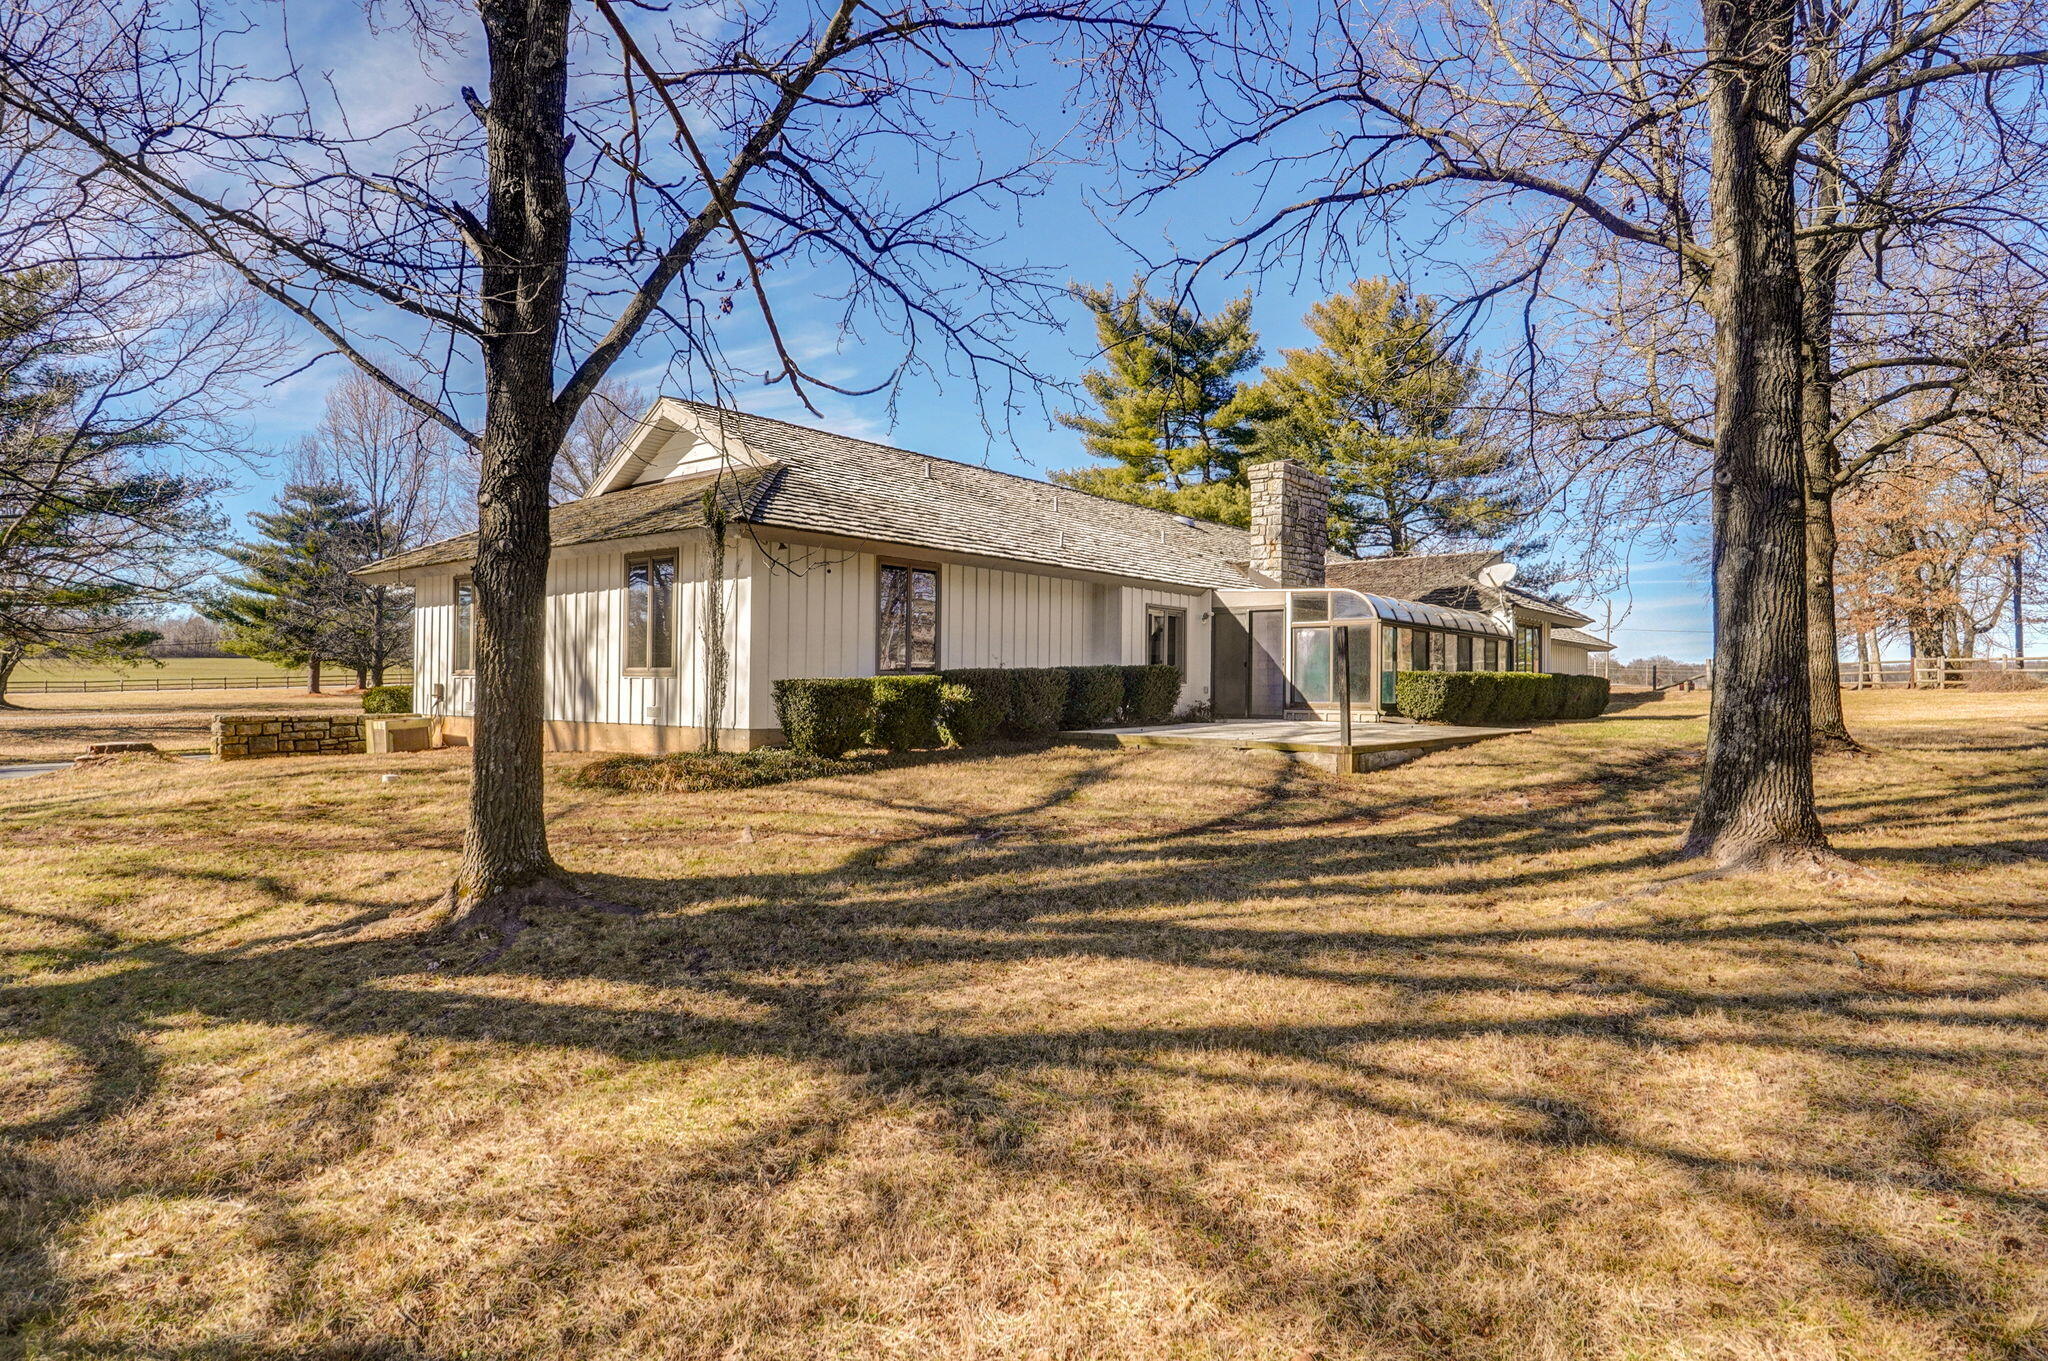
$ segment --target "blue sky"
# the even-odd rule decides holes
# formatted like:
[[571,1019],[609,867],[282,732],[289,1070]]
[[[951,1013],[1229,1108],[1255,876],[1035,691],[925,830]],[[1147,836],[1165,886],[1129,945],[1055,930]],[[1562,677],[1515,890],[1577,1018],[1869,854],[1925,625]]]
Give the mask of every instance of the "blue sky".
[[[1001,233],[995,256],[1035,267],[1059,282],[1124,283],[1140,267],[1227,237],[1251,217],[1256,194],[1249,179],[1216,173],[1154,202],[1143,213],[1116,215],[1107,206],[1119,185],[1104,167],[1078,163],[1060,167],[1046,192],[986,226]],[[891,416],[883,397],[821,397],[822,422],[806,413],[786,388],[737,385],[734,400],[749,410],[1037,476],[1087,461],[1077,436],[1051,421],[1049,411],[1077,405],[1071,391],[1044,390],[993,439],[983,431],[984,398],[963,376],[941,374],[911,379]],[[1468,284],[1454,268],[1470,261],[1454,223],[1447,244],[1434,217],[1397,229],[1393,240],[1344,242],[1349,261],[1341,270],[1325,264],[1332,257],[1281,260],[1256,271],[1211,270],[1199,283],[1195,299],[1206,307],[1249,290],[1266,354],[1310,342],[1300,320],[1308,306],[1362,273],[1396,275],[1427,291],[1454,292]],[[444,98],[456,72],[407,68],[389,32],[364,42],[354,6],[294,7],[294,40],[323,51],[330,79],[352,102],[382,108]],[[1697,550],[1680,557],[1634,561],[1627,589],[1612,596],[1620,656],[1704,656],[1710,615]],[[830,284],[791,273],[773,284],[779,320],[798,348],[822,368],[854,380],[864,376],[864,337],[841,335],[822,292]],[[320,419],[323,390],[344,373],[343,361],[331,357],[262,393],[250,415],[257,445],[287,451]],[[1016,340],[1035,370],[1071,385],[1089,364],[1093,328],[1079,304],[1066,303],[1051,326],[1023,326]],[[1028,125],[1059,128],[1067,119],[1058,84],[1017,90],[1007,108]],[[274,497],[283,466],[274,464],[241,478],[227,507],[239,518]],[[656,337],[617,371],[642,387],[657,387],[672,355]],[[722,342],[739,363],[764,353],[759,325],[745,314],[743,298]],[[983,151],[1000,155],[1008,130],[986,122],[975,130]],[[1579,607],[1604,622],[1609,599],[1581,597]],[[1421,260],[1406,243],[1426,241],[1439,263]]]

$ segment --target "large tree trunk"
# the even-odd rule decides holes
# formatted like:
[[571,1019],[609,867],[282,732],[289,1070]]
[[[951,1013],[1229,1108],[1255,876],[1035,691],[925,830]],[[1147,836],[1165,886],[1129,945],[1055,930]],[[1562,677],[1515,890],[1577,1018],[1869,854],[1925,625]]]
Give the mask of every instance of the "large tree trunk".
[[1816,751],[1852,751],[1861,749],[1847,730],[1841,696],[1840,645],[1835,612],[1835,569],[1838,541],[1833,509],[1840,467],[1839,449],[1832,438],[1835,300],[1839,269],[1832,243],[1825,243],[1809,255],[1802,283],[1803,348],[1802,417],[1807,655],[1809,672],[1812,741]]
[[379,586],[371,589],[372,615],[370,681],[373,686],[382,687],[385,683],[387,652],[386,630],[387,598],[386,588]]
[[1708,0],[1703,9],[1714,72],[1710,102],[1717,402],[1713,497],[1716,665],[1703,786],[1685,850],[1733,866],[1812,858],[1826,848],[1814,805],[1804,569],[1806,554],[1802,466],[1802,310],[1795,246],[1795,201],[1791,167],[1770,157],[1767,147],[1791,122],[1790,58],[1793,32],[1792,0]]
[[21,707],[8,700],[7,693],[12,674],[24,656],[24,649],[16,645],[0,646],[0,709],[12,709]]
[[315,655],[309,659],[309,694],[322,694],[322,659]]
[[480,925],[511,931],[520,924],[519,909],[557,874],[547,841],[543,802],[544,604],[549,547],[548,479],[563,433],[552,396],[572,216],[565,173],[568,7],[564,0],[486,0],[481,4],[491,71],[487,113],[487,241],[482,250],[480,310],[489,334],[483,345],[485,415],[479,441],[478,552],[473,571],[476,611],[476,707],[468,826],[458,876],[450,896],[455,926]]

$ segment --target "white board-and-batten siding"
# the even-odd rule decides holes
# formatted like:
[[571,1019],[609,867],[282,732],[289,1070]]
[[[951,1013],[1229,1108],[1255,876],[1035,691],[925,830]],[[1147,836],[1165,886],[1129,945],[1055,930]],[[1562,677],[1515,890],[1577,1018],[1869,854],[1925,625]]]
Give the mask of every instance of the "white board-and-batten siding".
[[[546,606],[546,718],[568,722],[701,726],[704,699],[700,615],[707,587],[705,553],[701,540],[635,546],[633,550],[559,553],[550,564]],[[471,715],[474,711],[474,679],[453,671],[455,569],[417,582],[414,619],[415,707],[426,714]],[[677,553],[675,666],[664,675],[628,675],[625,663],[626,557],[665,550]],[[754,722],[748,705],[746,648],[751,568],[746,542],[736,538],[727,550],[725,631],[731,671],[723,727],[744,728]],[[443,685],[442,700],[434,700],[434,685]]]
[[[803,544],[734,532],[727,551],[727,626],[730,672],[724,728],[774,728],[773,681],[784,678],[865,676],[877,673],[878,568],[894,561],[938,568],[940,665],[944,668],[1144,663],[1147,659],[1147,606],[1186,610],[1187,677],[1182,707],[1209,701],[1208,592],[1180,592],[968,563],[937,562],[887,549]],[[629,676],[624,666],[625,550],[560,552],[550,566],[547,608],[547,718],[571,722],[703,726],[702,660],[698,629],[705,573],[704,542],[699,534],[681,542],[632,546],[632,554],[674,548],[678,555],[676,669],[672,676]],[[450,568],[418,580],[414,623],[416,708],[452,716],[473,714],[473,679],[453,674],[453,584],[462,569]],[[439,704],[432,699],[436,683],[444,687]]]

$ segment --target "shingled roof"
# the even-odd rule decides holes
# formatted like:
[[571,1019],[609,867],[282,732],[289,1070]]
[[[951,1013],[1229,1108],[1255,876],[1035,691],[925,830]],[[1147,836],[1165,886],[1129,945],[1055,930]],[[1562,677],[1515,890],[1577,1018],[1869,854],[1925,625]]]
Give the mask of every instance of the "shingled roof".
[[[1331,560],[1324,565],[1327,583],[1379,595],[1457,609],[1486,612],[1493,604],[1477,580],[1479,571],[1504,559],[1496,549],[1471,552],[1396,556],[1351,560]],[[1517,606],[1588,624],[1591,619],[1566,605],[1511,586],[1504,588],[1509,599]]]
[[[1247,531],[1093,496],[1025,477],[699,403],[683,402],[709,423],[732,434],[776,466],[644,484],[563,504],[552,511],[551,530],[558,547],[700,528],[703,490],[723,478],[729,518],[768,527],[817,532],[1195,587],[1242,587],[1252,544]],[[464,561],[474,556],[475,537],[470,535],[389,558],[367,569],[379,573]]]
[[[553,545],[558,548],[704,528],[705,493],[716,486],[727,519],[750,519],[780,471],[767,468],[745,468],[729,473],[691,477],[633,487],[602,496],[585,498],[554,507],[549,516]],[[361,570],[378,574],[471,561],[475,556],[477,534],[468,533],[383,559]]]

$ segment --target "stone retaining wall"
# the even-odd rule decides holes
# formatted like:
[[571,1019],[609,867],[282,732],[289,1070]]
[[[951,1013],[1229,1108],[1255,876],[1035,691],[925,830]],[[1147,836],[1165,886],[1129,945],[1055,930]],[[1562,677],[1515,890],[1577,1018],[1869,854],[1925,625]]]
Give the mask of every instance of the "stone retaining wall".
[[265,715],[215,715],[212,724],[211,750],[215,760],[231,760],[270,756],[325,754],[361,754],[365,751],[362,714],[269,714]]

